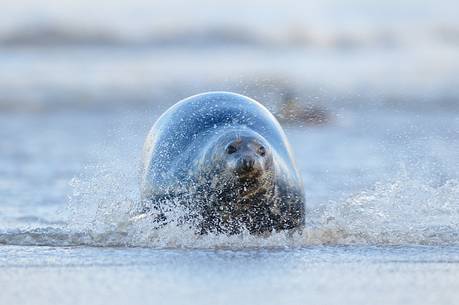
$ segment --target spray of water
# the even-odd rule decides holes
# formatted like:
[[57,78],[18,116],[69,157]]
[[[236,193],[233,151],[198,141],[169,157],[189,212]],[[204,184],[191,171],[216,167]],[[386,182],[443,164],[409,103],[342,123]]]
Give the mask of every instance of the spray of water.
[[184,211],[178,210],[169,212],[168,218],[173,220],[160,227],[152,214],[138,214],[138,192],[135,186],[136,173],[127,174],[120,172],[115,173],[106,167],[96,169],[98,174],[90,178],[84,175],[71,181],[73,192],[69,198],[68,223],[60,227],[37,228],[32,230],[19,230],[0,233],[0,243],[24,245],[73,246],[81,245],[107,247],[105,246],[169,248],[222,248],[299,247],[313,245],[411,245],[415,244],[436,245],[459,245],[459,180],[449,180],[439,186],[432,186],[409,175],[405,170],[389,181],[378,183],[371,189],[365,190],[339,201],[329,202],[307,209],[306,227],[301,231],[293,233],[279,232],[264,236],[256,236],[245,232],[235,235],[212,234],[204,235],[197,234],[195,229],[187,225],[179,224],[176,220],[183,216]]

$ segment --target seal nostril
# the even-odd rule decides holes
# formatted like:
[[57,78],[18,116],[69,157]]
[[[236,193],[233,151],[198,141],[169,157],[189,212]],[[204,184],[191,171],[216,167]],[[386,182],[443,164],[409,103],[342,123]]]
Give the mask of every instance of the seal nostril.
[[237,150],[237,148],[233,145],[231,144],[227,146],[226,151],[228,154],[232,154],[236,152]]
[[254,165],[254,160],[249,158],[245,158],[242,160],[242,164],[243,168],[247,170],[248,169],[252,169]]
[[260,146],[258,150],[259,155],[264,156],[265,156],[266,152],[266,150],[264,146]]

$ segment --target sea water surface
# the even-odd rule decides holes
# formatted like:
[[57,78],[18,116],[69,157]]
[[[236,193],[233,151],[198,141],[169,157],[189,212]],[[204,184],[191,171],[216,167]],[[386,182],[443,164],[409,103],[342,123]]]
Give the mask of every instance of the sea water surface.
[[[335,1],[307,2],[289,1],[286,5],[271,1],[251,6],[240,1],[222,2],[224,10],[205,5],[158,4],[143,1],[78,3],[49,1],[4,1],[0,16],[0,304],[181,304],[185,303],[212,304],[453,304],[459,303],[459,78],[458,25],[454,1],[422,1],[422,5],[398,1],[374,2],[351,1],[345,6]],[[173,103],[192,94],[214,90],[230,90],[256,98],[277,115],[287,101],[325,113],[326,122],[287,121],[283,123],[304,182],[307,199],[306,229],[295,235],[279,233],[264,237],[245,234],[196,236],[192,230],[172,225],[156,230],[148,218],[132,220],[132,208],[139,199],[139,165],[144,138],[159,115]]]
[[373,111],[336,113],[334,121],[325,126],[303,127],[287,126],[286,130],[304,179],[307,198],[307,221],[305,231],[294,236],[278,233],[268,237],[256,237],[245,234],[234,236],[197,236],[189,230],[172,225],[156,231],[148,221],[130,222],[130,208],[138,197],[138,164],[144,138],[155,118],[154,111],[30,113],[1,114],[2,178],[1,182],[2,202],[0,209],[0,276],[2,304],[84,304],[126,303],[177,304],[191,301],[204,304],[254,303],[277,304],[320,303],[324,304],[365,303],[370,299],[379,304],[397,303],[414,304],[454,304],[458,301],[459,235],[458,129],[459,123],[457,116],[448,112],[424,113],[377,110]]

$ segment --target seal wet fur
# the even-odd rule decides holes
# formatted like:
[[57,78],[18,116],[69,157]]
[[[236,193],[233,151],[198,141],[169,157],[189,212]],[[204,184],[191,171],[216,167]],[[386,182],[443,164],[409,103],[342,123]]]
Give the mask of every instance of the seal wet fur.
[[144,144],[141,188],[142,202],[146,210],[157,214],[160,220],[167,222],[172,211],[179,209],[185,212],[180,221],[194,225],[200,233],[215,232],[235,234],[244,229],[257,234],[301,228],[304,224],[304,214],[305,204],[302,180],[294,163],[291,151],[284,132],[275,118],[264,106],[252,99],[238,94],[225,92],[211,92],[193,96],[179,102],[166,111],[153,126]]

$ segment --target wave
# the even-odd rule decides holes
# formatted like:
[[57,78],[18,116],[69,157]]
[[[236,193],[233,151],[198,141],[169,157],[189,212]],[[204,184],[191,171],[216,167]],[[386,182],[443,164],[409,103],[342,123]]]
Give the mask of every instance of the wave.
[[105,111],[148,110],[156,108],[166,109],[185,97],[201,92],[216,90],[237,92],[258,99],[283,121],[294,122],[296,118],[300,122],[328,122],[333,112],[345,107],[352,110],[402,110],[422,113],[441,112],[459,112],[459,93],[458,86],[452,81],[429,87],[414,85],[412,89],[402,88],[389,88],[383,83],[362,89],[360,80],[354,80],[355,87],[347,90],[328,85],[325,89],[318,89],[314,83],[307,81],[300,83],[293,77],[279,78],[270,74],[258,73],[250,78],[243,76],[234,80],[220,80],[220,76],[215,76],[215,80],[193,80],[171,77],[171,80],[152,80],[153,86],[144,83],[134,84],[121,82],[115,77],[108,76],[101,81],[96,81],[92,84],[80,81],[81,77],[87,77],[78,72],[72,75],[63,75],[61,79],[71,85],[54,84],[52,80],[46,85],[34,85],[40,81],[37,76],[29,74],[30,79],[20,80],[25,84],[15,87],[9,87],[5,84],[0,84],[5,89],[0,91],[0,113],[51,113],[63,111]]
[[452,179],[439,186],[434,187],[407,176],[401,176],[389,183],[375,185],[373,189],[361,192],[339,202],[332,202],[308,209],[305,229],[300,232],[293,233],[281,232],[265,236],[250,235],[246,232],[232,236],[215,234],[203,235],[196,234],[192,228],[171,223],[158,229],[149,215],[133,217],[134,200],[118,201],[112,204],[108,201],[98,202],[93,218],[82,215],[88,212],[88,205],[81,209],[67,225],[58,227],[46,227],[30,229],[3,230],[0,234],[0,244],[28,246],[53,246],[134,247],[169,248],[194,248],[219,249],[304,247],[314,245],[459,245],[459,181]]
[[78,46],[85,47],[161,47],[184,46],[196,47],[230,45],[256,45],[260,42],[256,36],[242,30],[234,29],[220,29],[220,28],[205,30],[163,31],[156,34],[148,35],[144,37],[132,37],[111,32],[97,31],[84,31],[72,28],[51,27],[47,27],[29,28],[21,29],[17,31],[3,34],[0,38],[0,46],[5,47],[74,47]]
[[197,27],[153,29],[150,33],[122,32],[114,30],[92,28],[92,29],[64,26],[57,24],[44,24],[12,29],[12,30],[0,34],[0,47],[7,48],[52,47],[91,47],[156,48],[187,47],[200,48],[236,46],[260,47],[267,48],[290,47],[311,48],[316,47],[340,50],[345,50],[367,48],[385,49],[390,48],[402,48],[427,39],[433,45],[441,44],[453,47],[459,45],[459,28],[444,26],[440,26],[430,29],[427,34],[423,32],[417,33],[418,40],[409,39],[413,35],[405,35],[400,32],[377,29],[370,31],[360,32],[338,31],[326,32],[316,29],[300,27],[293,27],[277,33],[237,27],[238,26],[221,26],[202,28]]

